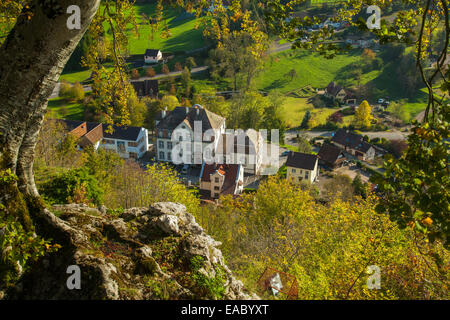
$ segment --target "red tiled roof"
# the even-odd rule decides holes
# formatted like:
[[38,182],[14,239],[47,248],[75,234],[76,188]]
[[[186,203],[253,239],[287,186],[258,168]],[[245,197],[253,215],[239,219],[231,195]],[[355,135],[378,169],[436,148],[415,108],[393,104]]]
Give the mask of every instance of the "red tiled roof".
[[211,182],[211,174],[217,172],[224,176],[225,178],[221,194],[233,194],[235,189],[238,182],[237,180],[239,176],[239,171],[240,165],[236,164],[204,164],[202,171],[201,181],[206,182]]

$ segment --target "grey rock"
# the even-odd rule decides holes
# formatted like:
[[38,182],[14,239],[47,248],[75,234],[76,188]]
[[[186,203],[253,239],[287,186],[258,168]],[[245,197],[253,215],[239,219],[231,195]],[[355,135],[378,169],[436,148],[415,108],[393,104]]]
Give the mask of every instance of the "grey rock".
[[169,234],[179,234],[178,218],[177,216],[166,214],[162,214],[164,215],[159,216],[157,220],[156,221],[156,225],[163,231]]

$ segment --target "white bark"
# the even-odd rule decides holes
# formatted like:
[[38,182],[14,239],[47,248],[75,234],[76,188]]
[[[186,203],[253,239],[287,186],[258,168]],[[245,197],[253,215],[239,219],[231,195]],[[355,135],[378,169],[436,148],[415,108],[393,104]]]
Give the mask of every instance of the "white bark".
[[[48,100],[62,71],[64,66],[94,17],[101,0],[61,0],[55,1],[33,0],[33,17],[29,20],[21,16],[6,40],[0,48],[0,152],[4,162],[4,166],[11,168],[20,177],[19,186],[21,191],[33,196],[38,196],[34,182],[32,165],[34,156],[34,149],[39,132],[46,109]],[[81,29],[69,30],[67,26],[67,19],[71,16],[65,12],[70,5],[78,5],[81,10]]]

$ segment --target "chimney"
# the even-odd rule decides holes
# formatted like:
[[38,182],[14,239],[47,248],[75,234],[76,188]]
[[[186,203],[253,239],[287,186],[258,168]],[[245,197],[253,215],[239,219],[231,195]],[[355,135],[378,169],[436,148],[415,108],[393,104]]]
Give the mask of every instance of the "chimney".
[[185,107],[186,111],[186,114],[190,113],[189,112],[189,107]]
[[166,116],[166,109],[162,111],[161,112],[161,116],[163,120]]

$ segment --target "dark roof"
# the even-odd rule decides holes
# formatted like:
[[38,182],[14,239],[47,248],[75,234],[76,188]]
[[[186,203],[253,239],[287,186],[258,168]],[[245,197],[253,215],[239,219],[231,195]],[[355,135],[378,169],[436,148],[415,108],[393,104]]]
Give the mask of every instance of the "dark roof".
[[338,159],[340,154],[343,156],[343,152],[337,147],[333,145],[328,143],[324,143],[321,147],[318,153],[318,158],[329,164],[334,164]]
[[346,94],[345,100],[346,99],[351,99],[355,98],[355,94],[350,90],[343,87],[337,84],[332,81],[333,82],[330,82],[326,89],[327,93],[332,95],[335,96],[336,96],[343,88]]
[[330,95],[336,96],[338,92],[342,89],[343,89],[343,87],[337,84],[332,81],[333,82],[330,82],[326,89],[327,93],[332,94]]
[[158,111],[155,116],[154,119],[156,121],[161,121],[164,117],[164,113],[168,114],[167,113],[167,111],[163,110],[162,111]]
[[317,160],[318,160],[317,155],[295,152],[291,151],[288,156],[286,163],[286,166],[291,167],[299,168],[301,169],[314,170]]
[[344,89],[344,90],[346,94],[345,100],[346,99],[352,99],[356,98],[356,97],[355,93],[348,89]]
[[192,108],[186,107],[177,107],[172,111],[167,114],[157,125],[156,128],[162,130],[160,129],[174,130],[183,120],[188,127],[189,125],[193,130],[195,121],[202,121],[202,132],[203,132],[209,129],[218,129],[223,123],[225,119],[207,110],[200,107],[201,106],[197,106]]
[[159,91],[158,80],[143,80],[141,81],[132,81],[131,83],[133,86],[135,90],[138,97],[146,96],[155,97],[158,95]]
[[224,184],[223,185],[221,194],[233,194],[235,189],[238,182],[239,175],[239,171],[241,167],[239,164],[208,164],[204,163],[202,167],[201,180],[205,182],[210,182],[210,175],[215,173],[217,171],[223,176],[225,176]]
[[103,134],[104,138],[116,139],[123,140],[136,141],[142,128],[140,127],[126,126],[122,126],[112,125],[113,129],[113,134],[106,132],[110,125],[106,124],[104,125],[103,126]]
[[365,141],[362,141],[357,147],[356,145],[356,150],[360,151],[364,153],[366,153],[372,146],[371,144]]
[[335,133],[331,141],[345,146],[353,149],[357,146],[363,141],[363,137],[362,136],[344,129],[338,129]]
[[155,49],[147,49],[145,53],[145,56],[149,56],[156,57],[160,51],[161,50]]
[[365,141],[364,141],[362,136],[344,129],[338,129],[334,135],[331,141],[345,146],[352,149],[357,150],[361,152],[366,153],[372,146],[371,144]]

